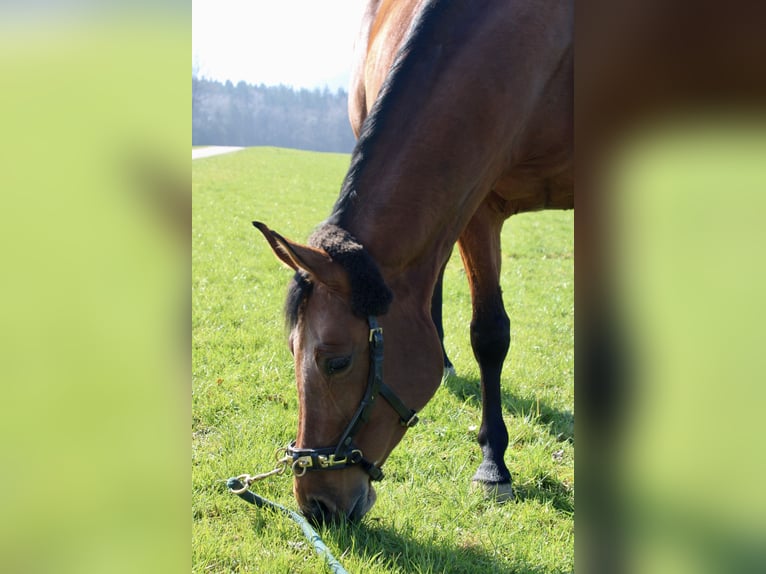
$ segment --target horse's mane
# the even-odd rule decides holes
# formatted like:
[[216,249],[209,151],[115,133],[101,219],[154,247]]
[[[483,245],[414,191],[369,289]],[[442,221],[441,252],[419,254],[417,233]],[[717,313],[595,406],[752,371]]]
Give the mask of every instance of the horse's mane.
[[[374,260],[359,242],[347,231],[331,223],[326,223],[317,228],[308,241],[310,246],[320,248],[327,252],[333,260],[342,266],[348,274],[351,287],[351,306],[353,314],[365,318],[370,315],[382,315],[386,313],[393,299],[393,294],[386,285]],[[298,271],[289,287],[285,310],[287,323],[290,329],[295,328],[301,309],[311,293],[313,286],[309,276],[304,271]]]
[[291,330],[296,326],[302,308],[311,293],[313,286],[307,274],[302,271],[297,271],[289,285],[285,305],[285,318],[288,329]]
[[[434,50],[432,44],[443,14],[449,3],[434,1],[428,3],[422,10],[407,39],[397,55],[373,105],[362,125],[358,141],[352,153],[350,166],[342,185],[341,190],[328,222],[345,228],[345,219],[357,198],[357,181],[365,164],[374,154],[374,148],[382,132],[399,133],[395,126],[409,126],[419,112],[419,105],[403,106],[397,105],[398,101],[410,95],[407,78],[416,78],[420,75],[414,70],[414,66],[434,63],[426,61],[427,57],[438,58],[439,50]],[[414,53],[418,57],[409,57]]]
[[[385,314],[394,296],[386,285],[375,262],[364,248],[345,228],[351,209],[358,198],[356,185],[364,165],[374,154],[374,149],[382,131],[396,132],[396,125],[408,126],[418,112],[418,105],[404,106],[396,105],[411,94],[408,79],[420,77],[415,66],[435,66],[442,50],[434,48],[434,38],[444,36],[454,41],[451,31],[439,33],[440,27],[450,20],[442,17],[450,6],[450,2],[431,1],[424,7],[407,40],[397,56],[373,106],[363,124],[359,138],[352,154],[350,166],[331,214],[309,239],[309,245],[322,248],[349,273],[352,292],[352,311],[360,317]],[[301,311],[313,288],[310,277],[300,270],[290,284],[285,310],[287,322],[290,329],[294,328]],[[417,53],[417,58],[408,56]]]

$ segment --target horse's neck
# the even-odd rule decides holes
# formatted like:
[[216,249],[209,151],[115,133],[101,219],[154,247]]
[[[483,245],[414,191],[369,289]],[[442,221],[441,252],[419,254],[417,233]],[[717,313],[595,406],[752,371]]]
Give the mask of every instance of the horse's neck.
[[[463,3],[445,3],[422,21],[415,39],[410,39],[365,123],[333,218],[362,242],[379,265],[387,280],[409,275],[432,286],[459,235],[515,154],[514,142],[521,141],[526,124],[568,45],[567,35],[570,27],[567,16],[554,8],[546,23],[551,33],[541,36],[537,33],[539,10],[526,11],[523,3],[491,13]],[[516,38],[514,49],[497,50],[508,42],[508,38]]]
[[375,260],[386,278],[424,270],[435,275],[445,260],[471,214],[475,211],[481,198],[466,180],[466,175],[458,170],[440,170],[426,162],[418,163],[413,156],[413,162],[401,157],[381,173],[370,173],[370,182],[361,177],[358,190],[359,200],[344,222],[344,227],[359,239]]

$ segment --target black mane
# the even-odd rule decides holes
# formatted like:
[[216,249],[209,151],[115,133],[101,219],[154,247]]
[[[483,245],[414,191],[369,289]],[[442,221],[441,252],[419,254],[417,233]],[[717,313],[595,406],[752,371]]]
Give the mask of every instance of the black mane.
[[[385,284],[377,266],[363,246],[346,229],[354,204],[359,200],[357,182],[365,165],[374,155],[374,150],[382,132],[399,133],[413,123],[424,102],[412,100],[413,92],[409,83],[409,79],[422,79],[427,75],[432,83],[443,61],[445,43],[460,45],[464,31],[471,28],[469,20],[477,15],[468,1],[456,9],[469,13],[463,18],[448,18],[448,11],[455,8],[451,3],[434,0],[425,5],[407,40],[397,56],[374,104],[362,126],[360,135],[351,157],[351,163],[330,217],[315,232],[309,240],[309,245],[322,248],[349,273],[352,290],[352,311],[360,317],[385,314],[393,298],[392,293]],[[288,326],[291,330],[296,324],[302,308],[311,293],[313,285],[308,274],[298,271],[290,285],[285,309]],[[415,91],[416,97],[424,98],[426,94]]]
[[[382,315],[386,313],[393,299],[393,294],[386,285],[374,260],[359,242],[347,231],[331,223],[325,223],[318,228],[309,239],[309,245],[325,250],[331,258],[345,269],[349,276],[351,287],[351,307],[354,314],[363,318],[372,315]],[[289,286],[285,309],[288,328],[293,329],[297,323],[300,312],[311,293],[313,285],[308,274],[298,270]]]
[[[455,30],[444,30],[444,25],[449,25],[450,18],[442,18],[450,7],[448,3],[433,1],[426,4],[414,25],[412,31],[397,55],[373,105],[362,125],[358,141],[352,153],[350,166],[328,222],[346,228],[346,219],[358,198],[357,181],[365,164],[374,156],[374,149],[381,133],[401,133],[413,124],[422,107],[422,102],[413,101],[412,96],[424,98],[426,94],[412,90],[408,80],[412,78],[422,79],[426,75],[436,74],[443,57],[442,44],[447,41],[455,42]],[[408,105],[401,105],[402,100],[407,101]]]
[[313,287],[313,285],[305,272],[297,271],[294,276],[288,287],[287,297],[285,304],[285,317],[287,326],[289,330],[293,330],[297,323],[299,315],[304,303],[310,295]]

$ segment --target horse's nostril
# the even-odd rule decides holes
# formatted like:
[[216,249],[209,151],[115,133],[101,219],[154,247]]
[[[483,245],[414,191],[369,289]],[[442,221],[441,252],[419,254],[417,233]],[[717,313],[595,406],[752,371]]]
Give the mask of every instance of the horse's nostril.
[[337,513],[330,509],[330,507],[324,502],[318,499],[312,499],[304,510],[304,515],[312,522],[316,525],[321,525],[335,521],[337,518]]
[[326,504],[319,500],[316,500],[312,503],[315,510],[314,513],[320,515],[324,517],[328,517],[330,513],[328,508]]
[[312,496],[300,504],[301,510],[305,517],[316,526],[331,525],[337,524],[347,520],[353,522],[359,521],[374,504],[376,496],[373,488],[369,486],[345,504],[338,504],[331,499],[319,496]]

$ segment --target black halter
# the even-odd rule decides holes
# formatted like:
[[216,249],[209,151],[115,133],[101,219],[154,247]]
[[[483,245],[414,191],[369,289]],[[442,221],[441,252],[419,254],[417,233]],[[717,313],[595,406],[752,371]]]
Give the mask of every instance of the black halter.
[[378,395],[386,399],[400,417],[400,424],[408,429],[418,422],[415,410],[408,409],[392,390],[383,383],[383,330],[378,325],[376,317],[368,315],[369,333],[370,365],[366,391],[357,410],[341,436],[337,446],[313,449],[307,448],[295,448],[295,440],[286,448],[286,455],[292,459],[293,473],[300,478],[307,471],[341,469],[356,465],[361,466],[370,476],[372,480],[381,480],[384,475],[382,470],[372,462],[365,458],[361,450],[353,446],[353,439],[363,424],[367,422]]

